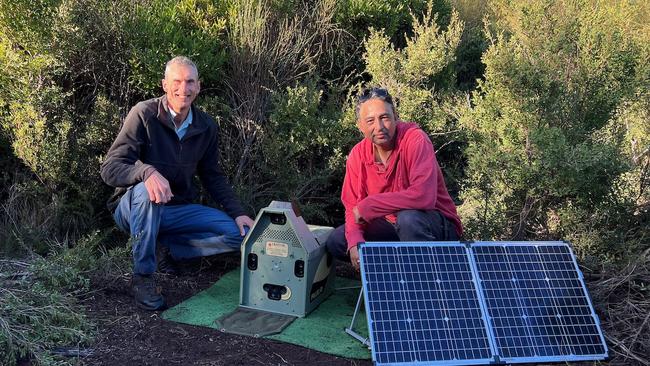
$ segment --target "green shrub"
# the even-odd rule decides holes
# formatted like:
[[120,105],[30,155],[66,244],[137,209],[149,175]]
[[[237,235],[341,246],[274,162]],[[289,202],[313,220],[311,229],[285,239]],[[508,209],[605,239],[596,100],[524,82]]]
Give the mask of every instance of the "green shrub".
[[92,327],[75,301],[70,297],[43,287],[38,284],[23,284],[13,287],[7,287],[3,285],[0,289],[0,362],[4,365],[11,365],[22,359],[30,359],[36,365],[57,365],[70,364],[66,361],[54,358],[50,351],[57,347],[82,347],[90,342],[93,331]]
[[148,97],[157,96],[161,90],[161,83],[165,63],[175,56],[182,55],[189,57],[197,64],[204,89],[222,86],[221,80],[224,76],[222,70],[226,57],[224,41],[226,20],[224,16],[224,10],[217,2],[209,0],[184,0],[176,2],[157,0],[148,0],[134,4],[125,1],[123,6],[132,8],[132,13],[124,18],[123,22],[130,76],[128,85],[141,95]]
[[614,257],[627,251],[614,245],[639,220],[628,220],[634,209],[626,189],[619,189],[621,178],[634,168],[623,152],[623,137],[612,124],[616,118],[618,109],[633,99],[647,76],[647,42],[639,42],[628,20],[638,16],[633,4],[610,4],[599,7],[560,1],[551,4],[541,1],[518,3],[497,1],[492,4],[496,17],[487,29],[493,32],[490,46],[483,57],[486,67],[485,81],[479,83],[479,91],[474,94],[473,106],[461,120],[471,137],[467,151],[468,161],[466,187],[463,193],[464,203],[461,210],[471,238],[527,239],[574,238],[581,253]]
[[95,333],[94,325],[84,315],[83,307],[78,304],[78,299],[87,294],[92,283],[98,287],[109,287],[113,283],[121,280],[122,274],[130,271],[131,261],[130,247],[123,245],[111,250],[105,249],[112,239],[113,232],[109,230],[103,232],[97,231],[82,237],[72,249],[67,242],[49,244],[50,253],[47,257],[36,256],[29,261],[17,261],[5,260],[0,263],[0,364],[7,365],[15,364],[17,360],[28,359],[38,365],[67,365],[74,361],[54,357],[52,351],[59,347],[83,347],[90,344]]
[[419,16],[427,11],[427,5],[433,8],[433,12],[441,15],[441,23],[444,27],[448,24],[452,7],[449,1],[445,0],[428,1],[420,0],[401,1],[397,0],[382,1],[376,0],[346,0],[339,3],[335,20],[339,23],[359,41],[363,40],[368,35],[370,28],[381,29],[400,49],[403,45],[405,34],[410,34],[412,30],[412,14]]
[[457,51],[455,70],[457,87],[461,90],[470,91],[477,87],[477,80],[482,79],[485,70],[485,66],[481,61],[481,56],[488,46],[488,41],[484,33],[483,19],[489,15],[488,0],[453,0],[452,4],[455,10],[458,11],[460,19],[464,22],[465,26]]
[[276,183],[263,193],[260,199],[262,205],[274,199],[294,200],[300,203],[306,221],[323,224],[331,222],[332,218],[325,216],[325,208],[339,203],[338,195],[334,194],[338,189],[343,172],[343,161],[340,157],[345,155],[357,133],[354,129],[341,125],[339,121],[340,115],[340,103],[330,100],[329,104],[322,100],[323,91],[316,88],[315,84],[308,84],[303,86],[289,87],[282,93],[275,94],[273,98],[273,111],[270,117],[266,133],[262,141],[262,155],[264,159],[260,164],[263,180]]
[[449,85],[451,66],[455,60],[455,52],[461,37],[463,26],[462,22],[458,19],[458,14],[453,12],[448,26],[445,31],[437,24],[438,14],[433,12],[433,8],[430,3],[428,9],[421,20],[412,14],[413,26],[413,35],[406,38],[406,47],[402,49],[396,49],[385,32],[372,29],[368,38],[364,43],[365,48],[364,59],[366,66],[366,72],[372,76],[372,83],[389,88],[395,96],[401,99],[400,108],[400,113],[408,119],[421,120],[423,116],[418,112],[433,98],[434,88],[439,89]]
[[[255,209],[269,204],[269,197],[278,192],[285,200],[294,195],[302,197],[305,193],[296,192],[284,196],[291,187],[298,189],[297,182],[287,184],[284,178],[302,172],[313,160],[311,147],[301,150],[292,145],[301,143],[277,136],[275,128],[285,126],[299,126],[305,119],[304,113],[291,111],[281,120],[271,121],[271,115],[282,102],[287,91],[308,83],[310,79],[319,80],[318,64],[331,53],[341,32],[332,21],[336,3],[330,0],[324,0],[310,3],[300,3],[291,14],[277,6],[277,2],[263,1],[234,1],[228,4],[227,40],[229,59],[227,67],[225,98],[219,98],[227,108],[218,107],[223,113],[219,123],[221,129],[222,165],[241,194],[242,199]],[[283,165],[284,173],[275,172],[281,161],[270,160],[267,153],[277,156],[286,153],[292,158],[306,163],[295,162]],[[329,132],[317,123],[328,115],[319,113],[316,120],[308,122],[326,139]],[[318,100],[314,101],[310,93],[308,103],[313,106],[319,104]],[[315,183],[309,190],[315,189],[320,192]],[[334,102],[338,98],[333,95],[329,100]],[[290,169],[303,169],[296,172]]]

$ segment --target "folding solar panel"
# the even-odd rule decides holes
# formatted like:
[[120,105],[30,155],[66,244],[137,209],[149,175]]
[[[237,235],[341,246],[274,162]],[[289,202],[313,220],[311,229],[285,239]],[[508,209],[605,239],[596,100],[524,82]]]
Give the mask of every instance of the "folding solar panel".
[[415,243],[405,246],[398,242],[394,245],[377,243],[364,243],[361,248],[362,274],[373,359],[379,364],[408,364],[412,363],[447,364],[451,361],[457,364],[489,363],[492,359],[492,352],[466,248],[461,243],[444,243],[436,245],[425,243]]
[[479,285],[483,295],[498,354],[501,361],[509,363],[520,362],[569,361],[603,359],[607,356],[607,351],[597,316],[594,312],[576,261],[568,244],[560,242],[479,242],[471,246],[478,273]]
[[379,365],[448,365],[593,360],[607,358],[607,350],[601,330],[570,247],[564,242],[482,242],[476,243],[442,242],[411,243],[394,242],[390,243],[363,243],[360,248],[362,280],[373,360]]

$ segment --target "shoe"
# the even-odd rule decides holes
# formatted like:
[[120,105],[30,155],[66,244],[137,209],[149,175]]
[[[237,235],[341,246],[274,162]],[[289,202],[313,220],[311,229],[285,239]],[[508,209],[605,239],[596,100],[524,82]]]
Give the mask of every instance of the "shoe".
[[157,272],[170,275],[176,275],[179,271],[178,266],[176,262],[173,258],[170,253],[169,248],[161,246],[159,246],[156,253],[157,263]]
[[132,281],[132,291],[137,306],[142,309],[151,311],[162,310],[166,308],[166,303],[164,298],[161,293],[161,288],[157,286],[154,278],[150,275],[145,275],[133,274]]

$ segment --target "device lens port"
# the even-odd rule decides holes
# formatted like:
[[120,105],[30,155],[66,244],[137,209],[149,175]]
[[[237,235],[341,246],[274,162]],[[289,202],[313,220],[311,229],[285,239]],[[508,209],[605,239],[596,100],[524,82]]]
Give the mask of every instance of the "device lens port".
[[295,276],[300,278],[304,277],[304,261],[302,260],[296,260],[294,266],[294,272]]
[[249,270],[253,271],[257,269],[258,265],[258,258],[257,254],[253,253],[249,253],[248,255],[247,262],[247,266]]
[[269,285],[268,283],[263,285],[263,290],[266,292],[269,299],[277,301],[281,300],[282,296],[283,295],[287,293],[287,289],[285,286],[270,284]]
[[272,223],[278,225],[285,225],[286,223],[286,218],[284,214],[278,213],[271,213],[269,214],[271,222]]

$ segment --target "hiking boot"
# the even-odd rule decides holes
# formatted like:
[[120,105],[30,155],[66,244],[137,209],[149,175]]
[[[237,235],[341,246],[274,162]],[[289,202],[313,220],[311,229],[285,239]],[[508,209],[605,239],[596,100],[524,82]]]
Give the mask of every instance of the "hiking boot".
[[132,290],[136,305],[142,309],[151,311],[162,310],[166,308],[165,300],[161,293],[161,288],[157,286],[154,278],[150,275],[145,275],[133,274],[132,281]]
[[170,275],[176,275],[179,271],[177,263],[173,258],[170,253],[169,247],[159,246],[156,253],[157,263],[157,272]]

